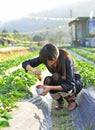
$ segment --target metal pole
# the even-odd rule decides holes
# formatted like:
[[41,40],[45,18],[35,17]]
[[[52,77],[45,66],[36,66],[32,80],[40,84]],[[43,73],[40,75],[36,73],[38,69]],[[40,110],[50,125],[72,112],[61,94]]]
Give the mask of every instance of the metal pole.
[[88,43],[89,47],[91,47],[90,39],[89,28],[89,18],[87,21],[87,25],[86,29],[87,27],[87,31]]
[[[73,33],[72,24],[71,26],[71,40],[73,44]],[[70,11],[70,18],[72,18],[72,8]]]

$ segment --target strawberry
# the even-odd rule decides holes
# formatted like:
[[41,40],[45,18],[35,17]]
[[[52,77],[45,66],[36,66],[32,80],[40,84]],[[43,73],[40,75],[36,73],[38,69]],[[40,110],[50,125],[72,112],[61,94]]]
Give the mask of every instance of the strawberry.
[[42,85],[37,85],[36,88],[38,89],[42,88]]
[[41,78],[41,77],[38,77],[39,81],[43,80]]

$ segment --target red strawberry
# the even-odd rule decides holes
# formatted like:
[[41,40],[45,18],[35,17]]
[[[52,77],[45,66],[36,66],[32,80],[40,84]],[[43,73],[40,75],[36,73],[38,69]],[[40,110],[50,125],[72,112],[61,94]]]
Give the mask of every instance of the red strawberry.
[[43,80],[41,78],[41,77],[38,77],[39,81]]
[[38,88],[38,89],[42,88],[42,85],[37,85],[36,88]]

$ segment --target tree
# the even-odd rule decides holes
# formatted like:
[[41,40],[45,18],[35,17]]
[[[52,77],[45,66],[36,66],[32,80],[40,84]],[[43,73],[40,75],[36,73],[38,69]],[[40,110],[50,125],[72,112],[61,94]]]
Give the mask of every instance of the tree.
[[20,33],[18,30],[14,29],[13,32],[15,37],[18,37]]
[[33,41],[40,42],[40,41],[44,41],[45,40],[44,37],[40,36],[41,35],[36,35],[33,37]]
[[3,29],[2,32],[2,37],[7,37],[8,35],[8,31],[5,29]]

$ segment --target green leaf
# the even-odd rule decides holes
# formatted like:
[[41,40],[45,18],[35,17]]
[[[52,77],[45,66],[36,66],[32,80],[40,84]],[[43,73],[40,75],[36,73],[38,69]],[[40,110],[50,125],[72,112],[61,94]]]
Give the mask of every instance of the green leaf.
[[8,120],[8,119],[12,119],[12,117],[8,112],[4,112],[2,115],[2,117]]
[[4,119],[5,118],[0,118],[0,127],[4,127],[9,126],[9,124],[8,120]]

